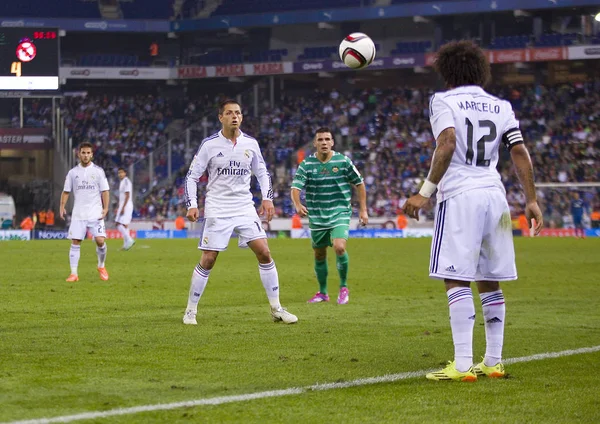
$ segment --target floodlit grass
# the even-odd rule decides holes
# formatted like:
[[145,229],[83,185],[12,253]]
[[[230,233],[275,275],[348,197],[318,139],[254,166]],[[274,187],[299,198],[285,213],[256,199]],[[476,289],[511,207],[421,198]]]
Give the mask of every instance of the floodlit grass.
[[[89,240],[83,243],[78,284],[63,281],[69,273],[67,241],[2,242],[0,248],[0,422],[58,416],[119,408],[235,395],[357,379],[435,368],[450,360],[453,352],[443,283],[427,278],[430,240],[350,240],[350,305],[305,303],[317,290],[309,240],[269,240],[279,270],[282,304],[299,317],[298,325],[273,324],[253,253],[234,246],[220,256],[199,307],[198,326],[184,326],[182,322],[192,270],[199,257],[195,240],[140,240],[130,252],[119,252],[120,241],[109,241],[107,265],[111,280],[102,283],[97,276],[95,248]],[[341,423],[392,422],[600,422],[598,352],[508,365],[509,379],[479,381],[475,384],[430,382],[421,377],[386,383],[218,405],[149,412],[92,420],[105,423],[194,422],[337,422]],[[600,239],[516,239],[519,281],[503,284],[507,304],[505,358],[600,345]],[[476,301],[475,360],[484,354],[484,332],[480,305]],[[337,272],[331,255],[329,269],[331,300],[337,296]]]

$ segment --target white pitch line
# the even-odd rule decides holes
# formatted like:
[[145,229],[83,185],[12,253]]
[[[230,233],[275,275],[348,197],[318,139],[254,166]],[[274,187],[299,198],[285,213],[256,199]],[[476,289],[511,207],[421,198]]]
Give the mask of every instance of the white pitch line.
[[[317,384],[309,386],[228,396],[201,399],[163,404],[146,405],[127,408],[121,408],[104,411],[89,412],[50,418],[43,418],[2,423],[1,424],[41,424],[64,423],[85,420],[135,414],[145,412],[160,411],[207,405],[216,405],[260,399],[301,394],[313,391],[321,391],[392,382],[420,377],[432,370],[422,370],[395,374],[390,374],[378,377],[358,379],[346,382]],[[556,358],[600,351],[600,345],[591,347],[530,355],[529,356],[505,359],[504,364],[510,364]]]

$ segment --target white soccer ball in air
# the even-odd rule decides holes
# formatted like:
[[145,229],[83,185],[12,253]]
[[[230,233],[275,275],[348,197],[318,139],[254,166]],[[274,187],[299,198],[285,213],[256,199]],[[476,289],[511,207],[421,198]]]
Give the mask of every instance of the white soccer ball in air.
[[376,52],[375,44],[370,37],[363,33],[357,33],[359,32],[350,34],[341,41],[339,48],[339,54],[341,59],[345,65],[353,69],[359,69],[364,68],[371,64],[375,58]]

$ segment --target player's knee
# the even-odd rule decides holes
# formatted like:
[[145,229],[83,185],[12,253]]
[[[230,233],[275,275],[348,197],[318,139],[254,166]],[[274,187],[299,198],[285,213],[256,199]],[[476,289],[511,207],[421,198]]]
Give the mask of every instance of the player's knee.
[[271,253],[270,255],[270,250],[267,248],[261,250],[256,253],[256,256],[259,262],[264,264],[266,263],[270,263],[272,260]]
[[200,264],[203,268],[207,270],[211,270],[213,268],[216,261],[217,256],[216,255],[208,254],[204,253],[206,254],[203,254],[201,260],[200,259]]
[[96,238],[96,243],[98,247],[103,247],[105,243],[105,239],[103,238]]
[[320,261],[322,261],[326,259],[327,257],[327,253],[326,248],[318,248],[314,249],[314,254],[315,260]]
[[345,243],[341,243],[341,242],[339,243],[334,243],[334,245],[333,247],[335,252],[337,256],[340,256],[346,253],[346,247]]

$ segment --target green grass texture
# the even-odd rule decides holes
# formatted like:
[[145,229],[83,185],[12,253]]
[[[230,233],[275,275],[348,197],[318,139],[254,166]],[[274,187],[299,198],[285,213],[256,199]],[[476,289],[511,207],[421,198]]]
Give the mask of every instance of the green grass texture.
[[[351,239],[348,243],[350,304],[337,306],[338,278],[333,250],[329,251],[329,289],[332,302],[307,305],[307,300],[318,290],[309,240],[272,239],[269,244],[279,272],[282,305],[300,318],[295,326],[272,322],[254,254],[233,244],[219,256],[199,305],[197,326],[182,325],[192,271],[200,258],[196,240],[139,240],[131,251],[118,251],[122,241],[108,240],[107,268],[111,279],[105,283],[98,278],[94,243],[86,240],[82,246],[78,283],[64,282],[69,273],[69,241],[0,242],[0,422],[39,419],[141,406],[206,399],[362,379],[442,367],[454,355],[443,283],[428,277],[430,239]],[[600,352],[595,352],[507,365],[508,378],[494,380],[481,378],[476,383],[432,382],[421,376],[390,382],[320,391],[312,390],[285,396],[95,418],[82,421],[88,423],[253,423],[276,422],[301,423],[574,423],[600,423]],[[502,284],[507,306],[504,355],[505,359],[600,345],[600,239],[547,238],[515,239],[519,280]],[[479,297],[474,293],[477,314],[474,335],[474,359],[477,363],[485,350],[484,328]]]

